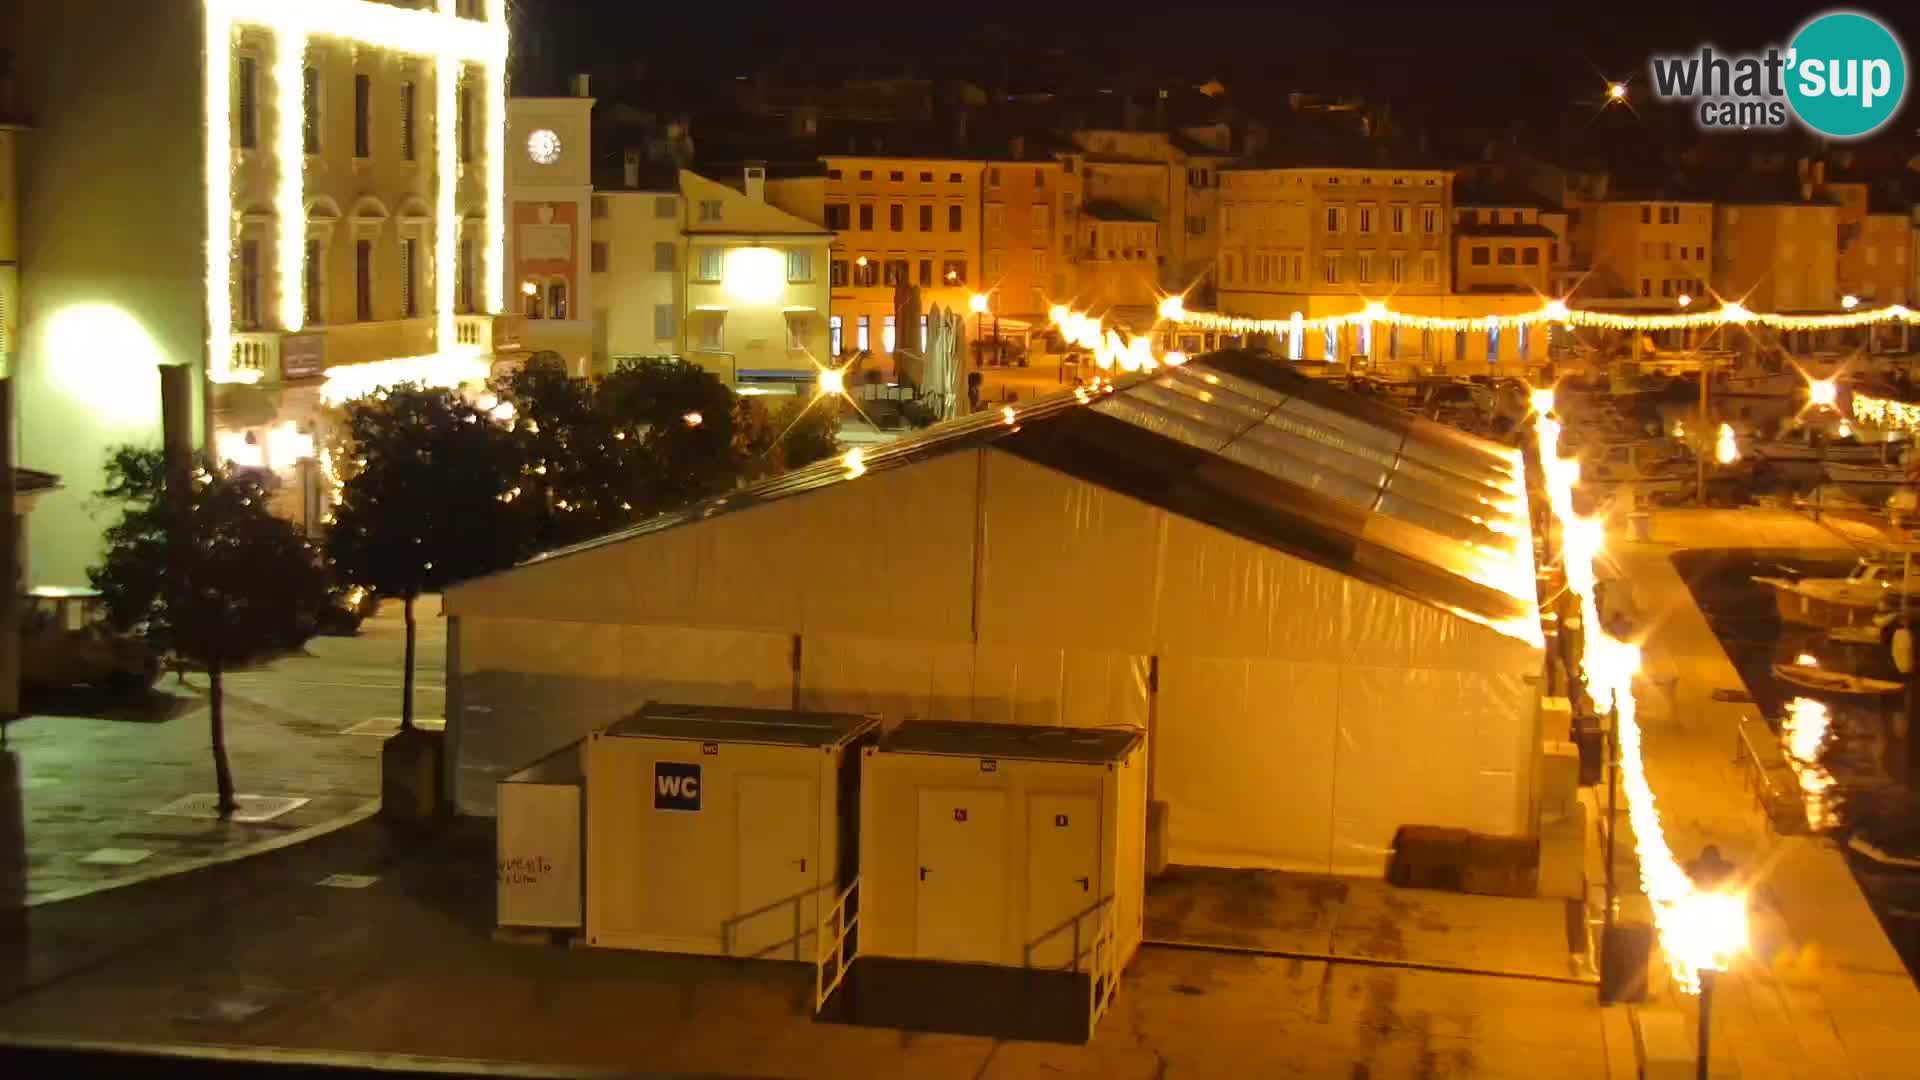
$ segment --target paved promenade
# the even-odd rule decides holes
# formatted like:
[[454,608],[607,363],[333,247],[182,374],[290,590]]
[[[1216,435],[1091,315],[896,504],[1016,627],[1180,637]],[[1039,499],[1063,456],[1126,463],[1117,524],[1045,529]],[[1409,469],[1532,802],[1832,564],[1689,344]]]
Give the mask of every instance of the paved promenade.
[[[1787,512],[1676,510],[1655,512],[1650,543],[1634,543],[1621,530],[1608,533],[1608,550],[1632,584],[1633,602],[1645,633],[1643,679],[1636,685],[1649,774],[1671,846],[1683,861],[1711,842],[1744,870],[1758,873],[1753,924],[1755,955],[1722,982],[1716,998],[1714,1046],[1737,1065],[1740,1077],[1913,1077],[1920,1061],[1920,995],[1836,849],[1823,839],[1772,836],[1732,760],[1738,723],[1756,707],[1714,700],[1714,690],[1742,688],[1742,682],[1669,558],[1681,549],[1792,549],[1820,555],[1845,554],[1864,538],[1845,524],[1833,528]],[[1652,1007],[1682,1009],[1690,1031],[1697,999],[1669,993]]]

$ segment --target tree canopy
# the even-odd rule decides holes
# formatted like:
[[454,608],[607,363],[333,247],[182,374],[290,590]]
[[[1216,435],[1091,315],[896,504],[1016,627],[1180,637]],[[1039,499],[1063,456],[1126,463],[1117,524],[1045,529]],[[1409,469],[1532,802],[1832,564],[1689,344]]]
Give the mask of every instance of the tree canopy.
[[528,551],[527,519],[513,504],[519,494],[526,459],[522,443],[487,414],[451,391],[405,385],[348,403],[345,410],[352,469],[343,486],[327,538],[328,553],[343,577],[380,595],[408,599],[464,579],[510,566]]
[[189,493],[183,504],[166,498],[162,456],[159,450],[123,447],[110,453],[104,498],[123,506],[121,519],[106,531],[106,559],[88,574],[101,593],[111,626],[141,635],[157,653],[176,656],[203,667],[243,665],[267,655],[302,645],[316,630],[320,613],[329,602],[329,580],[318,553],[292,524],[268,512],[268,492],[255,474],[202,462],[193,470]]

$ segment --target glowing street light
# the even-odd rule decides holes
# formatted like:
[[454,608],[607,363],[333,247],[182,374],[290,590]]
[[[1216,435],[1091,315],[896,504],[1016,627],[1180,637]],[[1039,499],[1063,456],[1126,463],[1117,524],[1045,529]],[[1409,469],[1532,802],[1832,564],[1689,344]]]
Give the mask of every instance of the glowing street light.
[[1860,304],[1859,297],[1849,294],[1842,297],[1841,302],[1843,308],[1849,311],[1853,310]]
[[988,310],[988,296],[981,293],[971,293],[968,299],[969,310],[976,314],[982,314]]
[[1692,298],[1689,294],[1683,293],[1678,296],[1677,301],[1678,306],[1684,309],[1690,306],[1692,302]]
[[1183,296],[1177,294],[1166,296],[1158,305],[1158,314],[1161,319],[1171,321],[1181,321],[1185,315]]
[[1611,82],[1607,89],[1607,95],[1610,101],[1624,101],[1628,94],[1628,86],[1623,82]]
[[855,264],[856,266],[863,267],[869,265],[869,259],[864,255],[856,257]]
[[535,282],[528,280],[522,282],[521,291],[523,295],[531,297],[537,295],[538,291],[538,287]]
[[1809,405],[1832,407],[1836,405],[1837,399],[1837,389],[1836,380],[1832,378],[1810,380],[1808,386]]
[[840,395],[845,393],[844,368],[821,367],[817,376],[817,395],[822,397]]
[[1723,423],[1719,429],[1716,446],[1716,461],[1722,465],[1729,465],[1739,460],[1740,456],[1734,431],[1729,424]]

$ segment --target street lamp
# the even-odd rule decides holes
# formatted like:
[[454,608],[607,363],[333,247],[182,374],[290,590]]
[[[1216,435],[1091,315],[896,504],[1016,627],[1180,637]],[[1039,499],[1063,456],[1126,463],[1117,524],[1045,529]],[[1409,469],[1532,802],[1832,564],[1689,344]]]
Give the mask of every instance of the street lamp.
[[1607,91],[1607,95],[1610,101],[1623,101],[1627,98],[1628,90],[1627,85],[1623,82],[1614,82],[1609,84]]
[[1678,296],[1677,301],[1678,305],[1684,309],[1690,306],[1692,298],[1689,294],[1683,293]]
[[1843,308],[1849,311],[1853,310],[1860,304],[1859,297],[1849,294],[1842,297],[1841,302]]
[[[976,316],[976,340],[984,344],[984,316],[989,306],[989,298],[986,293],[969,293],[968,302],[969,308]],[[994,342],[994,358],[998,361],[998,321],[996,316]],[[986,366],[984,346],[978,366]]]

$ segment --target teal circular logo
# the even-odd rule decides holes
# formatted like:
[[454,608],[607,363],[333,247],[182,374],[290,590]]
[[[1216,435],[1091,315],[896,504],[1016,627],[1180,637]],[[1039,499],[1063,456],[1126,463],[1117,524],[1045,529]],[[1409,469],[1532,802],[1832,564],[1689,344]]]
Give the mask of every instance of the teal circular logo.
[[1837,139],[1868,135],[1889,121],[1901,106],[1906,86],[1906,61],[1901,44],[1885,26],[1872,17],[1852,12],[1835,12],[1817,17],[1805,25],[1790,43],[1786,92],[1794,112],[1811,130]]

